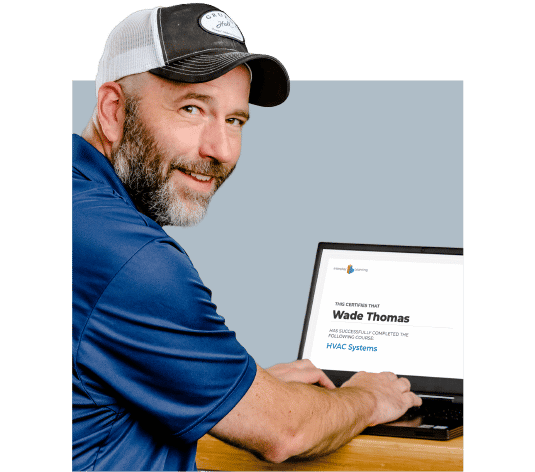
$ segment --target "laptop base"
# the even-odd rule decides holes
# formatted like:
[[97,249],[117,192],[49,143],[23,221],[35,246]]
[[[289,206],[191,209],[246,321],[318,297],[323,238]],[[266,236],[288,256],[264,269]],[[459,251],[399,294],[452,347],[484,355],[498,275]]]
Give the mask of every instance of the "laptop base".
[[438,400],[423,399],[423,404],[421,407],[411,408],[407,413],[397,420],[389,423],[369,427],[363,431],[363,434],[398,437],[438,440],[449,440],[463,435],[463,405]]

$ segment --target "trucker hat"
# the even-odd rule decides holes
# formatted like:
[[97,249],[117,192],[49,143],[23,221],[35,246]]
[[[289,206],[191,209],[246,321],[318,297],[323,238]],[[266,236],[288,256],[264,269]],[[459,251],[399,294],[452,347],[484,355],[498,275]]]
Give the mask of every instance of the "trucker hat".
[[105,82],[114,81],[126,76],[147,71],[158,76],[178,82],[197,83],[213,80],[223,75],[240,64],[247,64],[252,75],[249,103],[268,107],[282,104],[289,95],[290,84],[288,73],[279,60],[267,55],[249,53],[241,30],[227,14],[215,7],[206,4],[194,3],[139,11],[129,16],[113,29],[107,40],[99,65],[96,81],[97,97],[100,86]]

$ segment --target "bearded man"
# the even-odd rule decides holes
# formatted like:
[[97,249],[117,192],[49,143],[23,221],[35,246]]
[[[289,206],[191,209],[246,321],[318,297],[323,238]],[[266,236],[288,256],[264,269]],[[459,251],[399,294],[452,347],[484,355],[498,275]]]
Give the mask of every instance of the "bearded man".
[[333,451],[370,425],[394,420],[422,401],[410,391],[410,382],[391,373],[373,374],[359,372],[337,390],[324,373],[305,360],[262,369],[237,341],[212,303],[210,290],[205,287],[183,248],[163,231],[162,225],[192,226],[202,219],[212,196],[233,171],[240,155],[242,130],[249,117],[249,103],[273,107],[283,102],[289,94],[289,80],[285,68],[273,57],[248,53],[241,31],[227,14],[207,4],[189,4],[136,12],[115,28],[107,41],[97,77],[97,107],[81,138],[73,135],[73,470],[195,470],[196,441],[206,433],[247,449],[268,461],[279,462],[293,456],[309,457]]

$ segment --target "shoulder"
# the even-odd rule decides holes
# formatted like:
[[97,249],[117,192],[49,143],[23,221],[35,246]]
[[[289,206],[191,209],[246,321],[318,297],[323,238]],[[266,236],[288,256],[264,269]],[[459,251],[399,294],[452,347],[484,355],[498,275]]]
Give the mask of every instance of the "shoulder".
[[87,305],[83,311],[89,311],[109,285],[127,266],[130,272],[134,266],[139,271],[138,276],[145,280],[153,271],[168,272],[169,258],[174,261],[174,267],[179,266],[182,273],[189,274],[196,272],[184,250],[155,222],[142,214],[109,186],[98,182],[81,179],[75,183],[73,190],[72,237],[73,287],[75,300],[84,300]]
[[82,251],[85,257],[87,252],[98,252],[101,258],[107,251],[109,256],[120,259],[124,262],[143,246],[156,239],[167,239],[170,244],[174,244],[179,251],[184,252],[165,232],[161,227],[152,220],[141,213],[108,185],[92,181],[75,179],[73,186],[73,201],[72,205],[73,229],[73,247],[74,253]]

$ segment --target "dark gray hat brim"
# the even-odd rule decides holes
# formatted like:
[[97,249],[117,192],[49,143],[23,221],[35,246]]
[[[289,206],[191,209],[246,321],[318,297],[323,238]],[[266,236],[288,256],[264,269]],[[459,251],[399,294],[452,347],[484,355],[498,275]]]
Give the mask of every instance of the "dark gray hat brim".
[[285,101],[289,94],[290,84],[288,73],[281,62],[271,56],[228,50],[223,52],[199,53],[180,59],[160,68],[151,69],[149,72],[161,77],[175,81],[189,83],[200,83],[213,80],[225,74],[239,65],[246,63],[251,68],[252,74],[251,90],[249,100],[251,104],[267,107],[277,106]]

